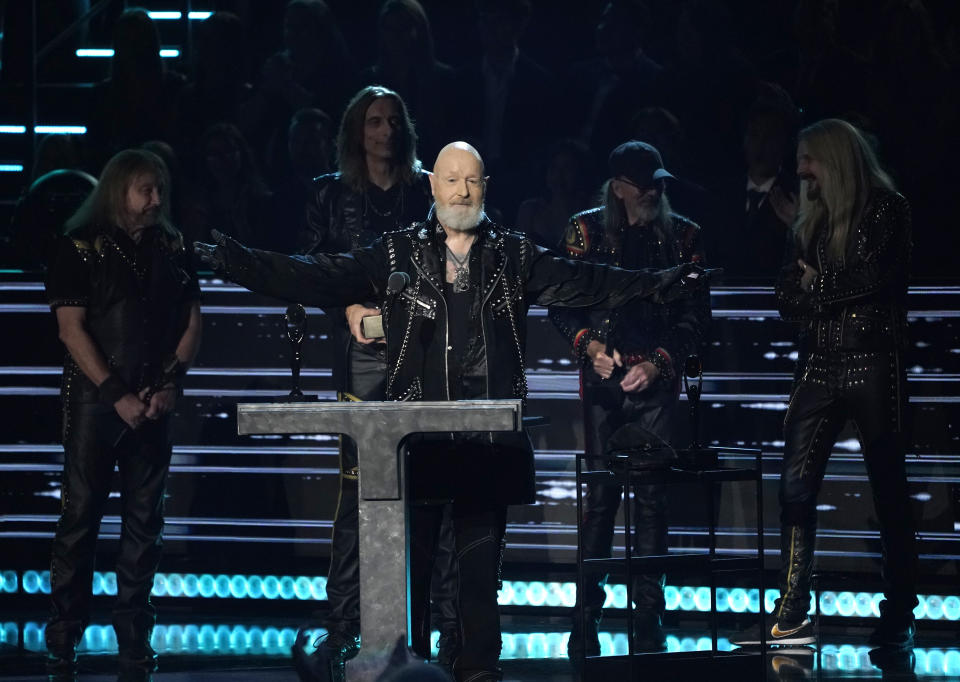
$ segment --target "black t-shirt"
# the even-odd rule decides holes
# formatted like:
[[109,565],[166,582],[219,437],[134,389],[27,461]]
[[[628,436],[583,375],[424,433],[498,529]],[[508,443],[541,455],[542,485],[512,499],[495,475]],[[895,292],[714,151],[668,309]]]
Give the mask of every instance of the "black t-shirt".
[[444,297],[446,302],[448,329],[448,363],[449,379],[452,399],[467,399],[480,397],[472,394],[478,390],[472,386],[473,378],[463,376],[463,361],[471,340],[470,336],[471,322],[470,312],[475,292],[472,287],[464,292],[454,292],[452,283],[444,283]]

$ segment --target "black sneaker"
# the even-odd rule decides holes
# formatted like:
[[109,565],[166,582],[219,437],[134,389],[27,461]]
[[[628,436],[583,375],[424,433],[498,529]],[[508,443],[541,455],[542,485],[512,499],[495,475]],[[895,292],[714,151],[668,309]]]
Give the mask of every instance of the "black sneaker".
[[[780,622],[773,616],[769,616],[765,624],[766,632],[765,638],[767,646],[777,646],[788,645],[792,646],[812,644],[816,641],[811,620],[807,618],[795,623]],[[732,644],[742,647],[759,647],[761,643],[760,639],[761,631],[759,625],[755,625],[736,638],[732,640]]]
[[869,643],[876,647],[884,647],[904,649],[913,648],[916,629],[915,621],[912,614],[907,617],[897,618],[888,616],[882,617],[879,624],[868,639]]
[[360,639],[359,634],[350,629],[333,628],[329,630],[328,635],[319,642],[319,647],[323,648],[328,652],[331,659],[344,662],[357,656],[360,649]]

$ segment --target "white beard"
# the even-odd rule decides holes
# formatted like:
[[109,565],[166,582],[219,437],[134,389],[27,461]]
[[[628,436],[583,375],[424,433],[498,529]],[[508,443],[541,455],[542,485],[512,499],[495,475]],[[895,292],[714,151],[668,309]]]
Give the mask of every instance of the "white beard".
[[483,204],[476,206],[452,205],[454,206],[441,206],[438,202],[435,206],[435,210],[438,221],[445,227],[456,232],[470,232],[475,230],[484,215],[484,208]]

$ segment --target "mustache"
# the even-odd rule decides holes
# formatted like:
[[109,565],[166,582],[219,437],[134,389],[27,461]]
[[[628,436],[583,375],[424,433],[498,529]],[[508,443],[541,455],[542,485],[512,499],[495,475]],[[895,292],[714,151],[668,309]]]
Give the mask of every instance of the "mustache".
[[802,181],[804,181],[815,180],[816,178],[813,174],[809,173],[801,173],[803,174],[798,174],[798,179]]

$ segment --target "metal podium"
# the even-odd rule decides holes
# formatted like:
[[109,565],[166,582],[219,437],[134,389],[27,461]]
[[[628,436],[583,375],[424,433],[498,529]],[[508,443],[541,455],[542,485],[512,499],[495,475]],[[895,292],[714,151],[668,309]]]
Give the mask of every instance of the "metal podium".
[[403,439],[413,433],[481,431],[503,432],[523,430],[521,400],[478,400],[435,402],[358,402],[266,403],[238,404],[238,434],[341,433],[356,441],[359,469],[359,538],[361,633],[362,648],[358,660],[387,652],[395,645],[398,637],[405,633],[409,644],[410,626],[408,604],[408,545],[407,490],[404,459],[399,448]]

